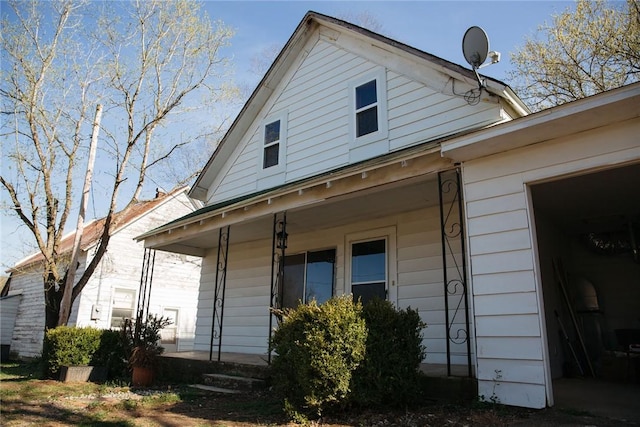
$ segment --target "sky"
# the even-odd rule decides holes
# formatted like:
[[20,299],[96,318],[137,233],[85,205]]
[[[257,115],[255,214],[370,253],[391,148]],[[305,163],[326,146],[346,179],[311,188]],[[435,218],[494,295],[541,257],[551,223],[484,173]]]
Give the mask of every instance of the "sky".
[[[340,18],[366,13],[381,25],[380,33],[393,39],[468,68],[462,52],[462,38],[469,27],[478,26],[484,29],[488,36],[490,44],[489,48],[501,53],[501,62],[483,68],[481,73],[509,84],[507,72],[512,69],[508,55],[524,44],[526,38],[534,36],[537,28],[546,22],[550,23],[553,15],[573,7],[572,1],[434,1],[212,1],[203,1],[203,6],[211,19],[222,21],[236,31],[227,52],[233,58],[236,84],[253,89],[261,77],[252,71],[251,61],[266,49],[283,46],[307,12],[312,11]],[[2,210],[0,214],[0,274],[33,251],[33,238],[17,218]],[[77,220],[72,216],[68,222],[73,227]],[[80,182],[76,188],[81,188]]]

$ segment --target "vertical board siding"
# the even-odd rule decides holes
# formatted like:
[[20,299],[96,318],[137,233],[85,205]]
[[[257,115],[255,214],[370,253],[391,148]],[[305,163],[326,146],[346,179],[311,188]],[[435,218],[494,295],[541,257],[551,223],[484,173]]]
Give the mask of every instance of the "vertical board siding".
[[15,321],[18,311],[19,304],[22,298],[22,295],[12,295],[0,298],[0,344],[10,346],[12,338],[13,330],[15,325]]
[[[494,396],[502,403],[539,408],[546,406],[544,348],[543,335],[540,326],[544,320],[544,313],[539,313],[541,295],[537,295],[535,264],[525,187],[531,182],[625,162],[638,157],[637,137],[633,132],[634,120],[626,123],[507,152],[464,163],[463,169],[466,214],[467,213],[475,313],[479,394],[487,398]],[[494,371],[503,371],[500,379],[491,378]],[[517,373],[522,365],[523,373]]]
[[41,354],[44,335],[45,318],[44,313],[44,289],[42,273],[34,270],[17,273],[13,273],[11,279],[11,290],[22,290],[22,297],[17,311],[11,343],[11,351],[20,357],[27,358],[39,357]]

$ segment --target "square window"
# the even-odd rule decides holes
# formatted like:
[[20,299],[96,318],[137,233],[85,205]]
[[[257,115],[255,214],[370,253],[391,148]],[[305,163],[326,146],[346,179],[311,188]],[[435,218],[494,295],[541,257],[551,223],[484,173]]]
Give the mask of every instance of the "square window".
[[280,120],[270,123],[265,126],[265,135],[264,144],[267,145],[276,141],[280,140]]
[[273,166],[277,166],[279,162],[279,144],[276,143],[271,145],[264,148],[264,153],[263,168],[265,169]]
[[356,109],[358,110],[364,107],[368,106],[377,102],[377,91],[376,80],[373,80],[360,86],[356,87]]
[[363,136],[378,131],[378,120],[377,107],[374,107],[361,111],[356,114],[356,133],[357,137]]

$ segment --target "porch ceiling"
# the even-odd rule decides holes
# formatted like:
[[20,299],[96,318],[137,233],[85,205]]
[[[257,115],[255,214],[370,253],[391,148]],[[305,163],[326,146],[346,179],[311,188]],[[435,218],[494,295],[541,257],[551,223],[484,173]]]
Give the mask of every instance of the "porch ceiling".
[[[369,220],[426,207],[439,205],[437,181],[437,173],[428,175],[389,184],[332,198],[313,204],[287,210],[287,232],[291,235],[354,223],[365,219]],[[230,243],[238,243],[272,238],[273,215],[265,215],[258,218],[232,225],[230,229]],[[218,228],[197,234],[179,242],[157,247],[155,249],[197,255],[203,255],[206,250],[217,247],[218,243]]]

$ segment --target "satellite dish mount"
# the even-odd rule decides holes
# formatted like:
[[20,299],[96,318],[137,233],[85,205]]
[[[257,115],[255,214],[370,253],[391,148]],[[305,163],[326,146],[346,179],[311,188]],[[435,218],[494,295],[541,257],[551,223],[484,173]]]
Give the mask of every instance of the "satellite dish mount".
[[[465,32],[462,43],[463,54],[467,62],[471,65],[479,84],[480,89],[486,87],[484,79],[481,78],[477,70],[483,67],[499,62],[500,58],[500,53],[495,51],[489,51],[489,40],[485,31],[481,28],[477,26],[472,26]],[[485,64],[487,57],[490,57],[490,62]]]

